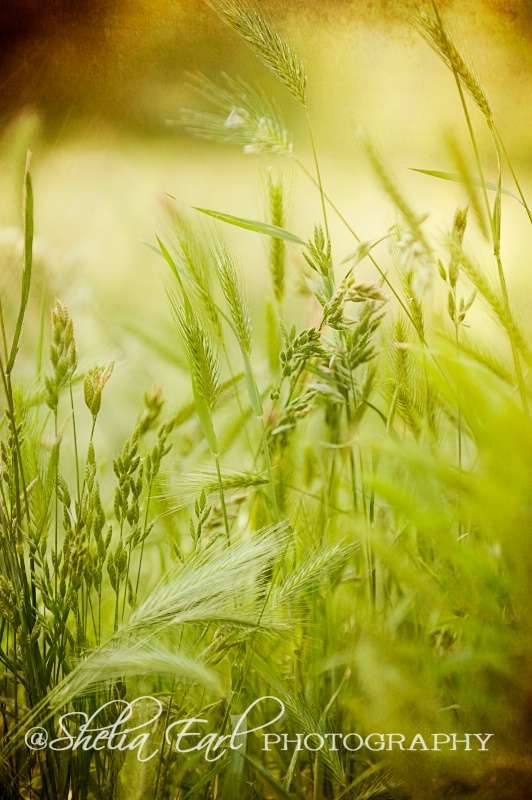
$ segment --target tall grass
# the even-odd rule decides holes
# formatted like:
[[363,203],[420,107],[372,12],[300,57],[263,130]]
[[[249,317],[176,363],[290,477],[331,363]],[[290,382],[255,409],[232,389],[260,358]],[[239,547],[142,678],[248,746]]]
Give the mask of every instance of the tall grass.
[[[245,151],[296,162],[319,195],[323,211],[299,236],[288,230],[286,185],[281,172],[265,181],[265,220],[238,218],[225,211],[201,209],[210,226],[174,212],[156,242],[165,265],[170,313],[176,322],[175,346],[184,352],[190,394],[182,406],[153,389],[110,466],[98,456],[95,433],[110,400],[106,387],[117,369],[112,362],[81,371],[73,321],[64,302],[54,303],[49,333],[50,359],[30,386],[17,377],[32,277],[33,199],[29,159],[23,180],[24,248],[19,305],[13,319],[2,316],[0,365],[5,405],[1,426],[0,536],[1,790],[4,798],[213,798],[369,798],[528,797],[531,767],[528,751],[531,702],[530,492],[529,345],[506,284],[501,255],[502,158],[491,204],[465,95],[472,99],[493,136],[498,155],[506,154],[485,90],[434,7],[418,18],[420,30],[455,78],[471,141],[473,167],[461,153],[458,177],[471,195],[477,171],[491,235],[493,265],[486,266],[470,246],[468,212],[460,207],[439,240],[428,232],[424,213],[414,209],[368,135],[361,142],[375,177],[396,208],[397,222],[377,239],[364,241],[326,193],[309,124],[314,174],[297,155],[275,104],[237,80],[220,87],[200,77],[200,93],[216,110],[186,111],[184,122],[197,135],[239,145]],[[489,752],[338,750],[328,741],[320,750],[274,747],[265,752],[257,735],[226,758],[207,763],[200,752],[176,754],[163,734],[166,727],[187,717],[206,719],[209,731],[229,735],[250,703],[263,696],[279,698],[287,711],[276,729],[295,741],[297,734],[402,733],[410,741],[415,734],[493,732]],[[73,731],[101,706],[103,724],[115,722],[125,699],[154,696],[163,713],[151,730],[158,757],[144,764],[119,749],[31,750],[23,744],[26,731],[38,725],[51,740],[59,735],[58,716],[70,712]],[[212,6],[288,89],[305,116],[307,81],[300,57],[258,11],[225,0]],[[253,310],[228,225],[247,229],[272,280],[269,295]],[[331,240],[328,215],[336,215],[353,236],[353,250],[341,260]],[[292,302],[290,274],[298,269],[304,284],[311,323],[302,324]],[[492,339],[485,338],[482,313],[492,319]],[[525,211],[527,202],[510,164]]]

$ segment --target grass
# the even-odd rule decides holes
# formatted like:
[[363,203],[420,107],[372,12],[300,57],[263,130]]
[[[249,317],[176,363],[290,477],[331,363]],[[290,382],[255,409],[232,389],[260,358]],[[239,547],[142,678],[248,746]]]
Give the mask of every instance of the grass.
[[[191,394],[171,413],[159,387],[149,391],[128,436],[107,465],[97,452],[95,432],[109,409],[108,384],[119,367],[112,362],[81,369],[73,321],[65,304],[57,299],[37,350],[51,349],[32,383],[16,376],[24,354],[24,325],[32,286],[33,200],[30,158],[26,165],[23,190],[24,244],[17,309],[1,319],[1,371],[5,409],[1,424],[0,554],[1,768],[2,798],[141,798],[357,798],[527,797],[531,767],[528,752],[531,702],[530,495],[529,344],[505,281],[502,241],[503,159],[527,214],[528,207],[480,81],[433,5],[415,23],[455,80],[471,144],[471,158],[452,147],[466,193],[484,203],[458,209],[442,237],[434,238],[367,133],[359,137],[376,180],[396,208],[396,221],[373,240],[361,238],[325,191],[306,103],[308,85],[302,60],[261,14],[234,2],[212,6],[288,90],[308,126],[314,164],[304,165],[276,105],[241,81],[226,79],[223,88],[199,77],[199,94],[212,110],[186,110],[184,122],[196,136],[223,141],[276,161],[265,181],[264,220],[244,219],[219,210],[198,209],[186,219],[171,206],[155,247],[167,269],[167,294]],[[59,737],[58,716],[69,713],[72,737],[99,707],[101,724],[115,723],[126,699],[153,697],[162,714],[150,729],[157,756],[145,763],[121,749],[30,749],[23,744],[26,732],[37,725],[50,740]],[[292,746],[262,749],[259,736],[247,736],[245,748],[208,762],[200,750],[178,755],[164,730],[187,718],[205,719],[205,729],[226,736],[239,731],[243,713],[260,697],[284,703],[285,715],[272,732],[288,735]],[[357,732],[364,738],[376,731],[405,737],[493,732],[488,752],[337,750],[330,734]],[[251,303],[237,254],[230,241],[231,226],[245,228],[269,261],[270,293],[258,306]],[[293,185],[292,165],[318,194],[322,213],[298,236],[290,230],[288,184]],[[499,166],[496,184],[486,184],[474,126],[487,125]],[[487,217],[492,255],[489,264],[470,248],[469,230]],[[335,215],[353,238],[351,253],[340,257],[328,224]],[[288,275],[299,268],[306,298],[305,323],[294,304]],[[311,732],[323,746],[297,749],[293,743]],[[431,169],[432,180],[450,177]],[[482,315],[492,322],[488,339]]]

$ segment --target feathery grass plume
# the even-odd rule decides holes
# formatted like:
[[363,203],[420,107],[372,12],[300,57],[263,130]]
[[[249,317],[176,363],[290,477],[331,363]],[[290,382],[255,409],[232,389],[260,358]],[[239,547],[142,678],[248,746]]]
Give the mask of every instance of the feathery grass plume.
[[[286,243],[280,239],[270,236],[269,247],[269,260],[276,301],[281,304],[284,299],[286,259]],[[285,194],[283,174],[281,174],[275,179],[269,170],[267,176],[267,186],[269,205],[269,223],[284,230],[286,223]]]
[[239,0],[204,0],[250,47],[257,56],[285,85],[297,101],[304,107],[306,106],[306,87],[307,79],[304,65],[289,43],[280,36],[266,19],[254,7],[247,7]]
[[183,294],[183,302],[173,293],[168,290],[168,296],[173,314],[179,329],[189,367],[195,404],[207,441],[212,453],[216,455],[219,451],[218,444],[212,421],[212,417],[220,391],[220,384],[219,375],[220,371],[219,360],[210,336],[203,326],[201,321],[195,313],[187,295]]
[[492,112],[486,93],[471,64],[457,46],[445,28],[442,20],[438,12],[433,13],[429,10],[423,9],[416,15],[415,20],[418,29],[421,35],[434,50],[451,71],[457,75],[466,88],[474,102],[488,121],[492,121]]
[[171,208],[170,212],[171,228],[169,237],[173,252],[177,257],[186,274],[189,274],[195,283],[208,293],[210,286],[210,274],[207,249],[204,245],[203,240],[193,229],[191,225],[183,215]]
[[220,86],[202,75],[194,77],[194,87],[199,95],[213,107],[215,111],[203,111],[185,108],[181,112],[181,122],[189,132],[198,138],[242,146],[245,154],[256,154],[263,153],[287,157],[292,156],[292,142],[290,133],[286,127],[279,107],[267,98],[261,90],[256,90],[243,81],[223,75],[226,86]]
[[172,629],[199,625],[203,627],[210,625],[224,626],[230,631],[236,629],[252,634],[259,628],[266,630],[282,629],[282,620],[278,611],[264,611],[264,601],[258,599],[257,591],[267,579],[266,569],[285,552],[290,539],[287,522],[257,530],[250,539],[238,542],[226,550],[216,546],[196,551],[184,566],[179,566],[168,572],[155,588],[119,627],[107,642],[91,651],[13,728],[11,742],[2,752],[0,764],[17,745],[16,733],[21,734],[38,719],[42,725],[58,708],[69,703],[90,686],[100,682],[105,658],[109,659],[109,674],[122,668],[129,674],[153,674],[149,661],[150,650],[164,670],[189,679],[199,679],[216,690],[220,688],[215,676],[200,659],[196,676],[190,658],[184,653],[181,659],[179,652],[172,667],[170,658],[157,643],[158,638]]
[[[289,689],[269,663],[257,655],[253,656],[253,666],[261,676],[273,689],[277,697],[285,704],[288,720],[295,731],[311,731],[323,737],[327,743],[325,736],[329,732],[326,725],[326,719],[323,714],[318,718],[316,704],[302,693],[294,694],[293,689]],[[342,762],[338,756],[338,749],[330,748],[327,744],[318,751],[312,755],[317,756],[325,768],[332,777],[343,785],[345,781],[345,771]]]
[[[202,490],[208,498],[218,491],[217,472],[204,468],[199,470],[188,470],[184,472],[177,471],[175,475],[175,486],[167,496],[169,501],[173,500],[174,502],[169,509],[168,513],[184,508],[190,505]],[[236,493],[238,496],[255,491],[267,485],[268,481],[267,477],[257,473],[232,469],[224,469],[222,480],[224,492]]]
[[326,577],[330,577],[344,567],[357,548],[355,545],[341,541],[334,544],[320,546],[315,552],[310,551],[290,574],[287,578],[272,594],[272,604],[282,604],[295,595],[301,595],[303,600],[308,596],[310,590]]
[[[170,650],[162,644],[154,641],[152,637],[147,637],[146,641],[138,643],[128,643],[120,641],[110,646],[105,646],[95,651],[82,661],[73,678],[72,688],[68,686],[68,695],[75,689],[76,699],[88,694],[95,688],[110,681],[123,680],[128,677],[142,677],[168,675],[185,681],[189,684],[199,684],[220,697],[226,694],[219,675],[199,658],[180,651]],[[64,687],[65,697],[67,693],[67,687]]]
[[178,567],[167,575],[132,614],[123,631],[123,636],[149,634],[152,628],[161,630],[165,625],[179,625],[194,622],[207,624],[211,621],[250,625],[256,625],[257,583],[267,579],[263,569],[283,553],[289,540],[288,524],[284,522],[261,529],[254,533],[252,538],[233,543],[232,547],[223,549],[218,544],[198,552],[182,567]]
[[356,800],[408,800],[409,796],[406,786],[394,772],[392,768],[385,766],[385,762],[381,762],[373,765],[364,772],[356,788]]

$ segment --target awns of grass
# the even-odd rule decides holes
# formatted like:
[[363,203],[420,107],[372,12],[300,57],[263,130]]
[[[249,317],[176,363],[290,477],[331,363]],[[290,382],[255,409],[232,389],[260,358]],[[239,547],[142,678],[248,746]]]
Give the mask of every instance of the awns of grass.
[[[29,386],[17,374],[31,289],[33,221],[30,165],[24,179],[25,244],[19,303],[11,317],[1,317],[0,363],[5,412],[0,425],[0,659],[2,663],[0,793],[7,798],[119,800],[126,793],[154,797],[357,800],[467,796],[528,798],[531,648],[530,547],[531,432],[527,409],[528,332],[515,316],[501,275],[500,184],[478,186],[465,178],[483,172],[460,152],[459,167],[466,188],[494,191],[495,202],[483,211],[459,207],[444,236],[432,237],[425,215],[415,211],[368,136],[362,144],[378,181],[397,212],[397,222],[375,239],[361,242],[317,180],[313,186],[355,239],[348,257],[339,258],[324,219],[308,221],[301,238],[287,231],[284,180],[267,173],[264,221],[207,211],[212,227],[200,228],[174,211],[157,247],[169,271],[167,296],[176,325],[173,368],[183,370],[183,397],[166,400],[160,387],[149,391],[126,440],[114,445],[114,459],[103,459],[97,433],[109,407],[114,362],[83,370],[69,309],[58,299],[51,312],[50,363]],[[213,763],[169,751],[160,724],[153,732],[162,749],[150,766],[112,751],[30,752],[21,744],[27,728],[38,724],[55,737],[59,713],[90,714],[106,702],[111,724],[114,703],[142,695],[156,695],[164,708],[165,724],[191,717],[207,720],[206,729],[226,736],[252,701],[270,695],[284,701],[287,712],[278,730],[294,741],[298,734],[373,733],[493,732],[497,744],[480,758],[470,752],[392,752],[335,750],[261,749],[260,737],[248,736],[245,751]],[[187,115],[194,130],[274,156],[292,155],[292,140],[273,105],[240,81],[227,80],[223,91],[203,81],[204,93],[215,105],[214,116]],[[214,7],[304,107],[307,87],[301,60],[259,12],[225,0]],[[436,11],[420,19],[423,33],[489,122],[494,125],[487,95]],[[270,287],[258,298],[250,295],[229,234],[233,224],[258,240],[253,268],[270,276]],[[493,253],[473,252],[469,235],[475,218],[488,218]],[[307,307],[294,303],[295,264],[302,272]]]

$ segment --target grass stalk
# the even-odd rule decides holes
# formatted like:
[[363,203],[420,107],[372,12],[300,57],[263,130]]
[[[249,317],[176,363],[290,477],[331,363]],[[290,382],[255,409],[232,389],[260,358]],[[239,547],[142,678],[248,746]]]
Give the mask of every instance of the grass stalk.
[[220,499],[223,517],[225,531],[227,539],[227,543],[230,548],[231,545],[231,539],[226,506],[224,492],[222,477],[220,467],[219,455],[215,453],[214,457],[218,481]]
[[316,173],[317,183],[319,189],[326,238],[329,242],[330,238],[327,214],[325,202],[325,195],[323,187],[319,162],[310,116],[307,109],[306,111],[306,119],[312,150]]

